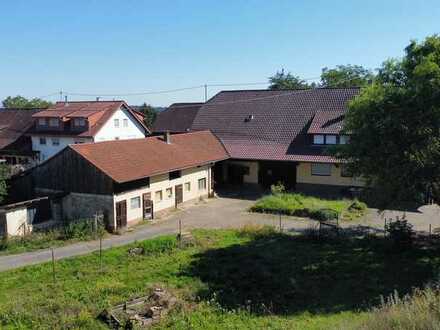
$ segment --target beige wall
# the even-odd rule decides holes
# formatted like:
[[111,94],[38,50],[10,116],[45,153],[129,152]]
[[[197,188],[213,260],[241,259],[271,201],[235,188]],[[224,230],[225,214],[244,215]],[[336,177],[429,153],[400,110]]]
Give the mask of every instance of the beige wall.
[[226,172],[227,170],[227,166],[230,164],[240,165],[249,168],[249,174],[245,175],[244,175],[243,179],[244,183],[253,183],[258,184],[258,170],[259,170],[258,166],[258,162],[252,161],[237,161],[233,160],[235,161],[228,161],[224,163],[225,168],[226,166]]
[[[114,214],[116,214],[116,202],[127,200],[127,219],[128,223],[141,220],[143,216],[142,211],[142,194],[151,192],[151,194],[154,205],[154,212],[160,211],[175,206],[175,186],[181,184],[183,187],[183,202],[187,201],[208,195],[208,190],[210,187],[211,170],[210,166],[205,166],[201,167],[197,167],[185,170],[182,170],[182,177],[170,181],[167,174],[155,176],[150,178],[150,186],[115,195],[114,196]],[[140,197],[140,207],[132,209],[130,199],[136,197]],[[198,180],[202,178],[206,178],[206,189],[201,191],[198,188]],[[162,191],[162,201],[156,201],[156,191]],[[168,198],[166,191],[167,188],[172,188],[172,197]],[[187,191],[185,185],[186,182],[190,182],[191,187],[190,191]]]
[[364,184],[360,178],[341,177],[341,165],[337,164],[332,164],[331,176],[315,176],[311,174],[311,163],[299,163],[297,167],[297,183],[320,184],[325,185],[348,186],[363,186]]

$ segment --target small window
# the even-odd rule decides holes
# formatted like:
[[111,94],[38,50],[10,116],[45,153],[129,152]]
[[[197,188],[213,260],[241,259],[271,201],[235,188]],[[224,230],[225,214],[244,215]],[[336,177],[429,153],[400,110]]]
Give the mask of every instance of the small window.
[[123,119],[123,127],[128,127],[128,119]]
[[181,171],[172,171],[174,172],[169,172],[169,180],[173,180],[181,177]]
[[141,203],[140,198],[141,197],[135,197],[130,199],[130,208],[132,209],[136,209],[140,208]]
[[336,144],[336,135],[327,135],[326,138],[326,144],[328,144],[332,145]]
[[203,179],[199,179],[198,182],[198,186],[199,190],[206,190],[206,178],[201,178]]
[[347,144],[349,141],[349,136],[345,135],[341,135],[339,138],[339,143],[342,144]]
[[52,145],[55,146],[59,146],[60,144],[59,138],[52,138]]
[[161,189],[160,191],[156,191],[155,194],[155,201],[158,202],[162,201],[163,197]]
[[347,165],[343,164],[341,166],[341,177],[353,177],[353,174],[352,173],[349,169]]
[[167,188],[166,191],[166,195],[168,199],[172,198],[173,197],[173,193],[172,188]]
[[50,118],[49,121],[49,126],[52,127],[57,127],[59,126],[59,122],[58,118]]
[[311,165],[311,175],[316,176],[331,176],[331,169],[332,165],[330,164],[318,163],[314,163],[312,164]]
[[114,125],[115,127],[119,127],[119,119],[114,119]]
[[314,135],[313,138],[313,144],[317,145],[321,145],[324,144],[324,136],[322,135]]
[[85,119],[83,118],[75,118],[74,120],[74,124],[75,126],[79,126],[80,127],[85,126]]
[[189,192],[191,189],[191,183],[190,182],[186,182],[185,185],[185,191]]
[[46,145],[46,138],[44,137],[40,137],[39,141],[40,143],[40,145]]
[[39,118],[38,121],[38,125],[41,126],[46,126],[46,118]]

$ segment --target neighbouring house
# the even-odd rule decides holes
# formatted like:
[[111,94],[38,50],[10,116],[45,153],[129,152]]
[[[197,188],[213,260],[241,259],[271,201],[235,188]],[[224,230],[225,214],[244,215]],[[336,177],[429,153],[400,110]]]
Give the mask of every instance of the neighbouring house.
[[37,157],[36,153],[32,151],[32,145],[31,138],[25,133],[32,127],[34,120],[32,116],[38,112],[38,109],[0,109],[0,158],[10,167],[12,174],[31,165],[36,161]]
[[304,90],[254,90],[222,91],[202,105],[198,111],[192,125],[191,130],[200,130],[209,129],[221,140],[232,159],[217,164],[216,181],[237,184],[257,184],[267,187],[281,181],[289,188],[304,192],[321,193],[338,193],[350,187],[359,187],[364,184],[362,180],[352,177],[341,160],[330,157],[326,151],[330,145],[348,143],[349,137],[341,134],[344,117],[349,101],[359,94],[359,88],[319,88]]
[[[123,228],[140,220],[152,218],[156,212],[175,207],[182,203],[210,195],[213,191],[213,167],[216,162],[226,160],[229,156],[221,143],[209,130],[190,133],[149,137],[145,138],[69,145],[56,155],[30,170],[14,178],[13,188],[27,199],[45,196],[56,196],[52,200],[53,204],[60,206],[59,219],[52,220],[89,218],[98,213],[103,213],[108,228],[114,230]],[[33,191],[34,195],[26,195],[26,191]]]
[[204,103],[174,103],[165,110],[158,113],[152,129],[153,133],[162,133],[166,132],[177,133],[190,131],[194,120],[197,113],[203,104]]
[[34,125],[29,133],[32,140],[32,149],[38,153],[39,162],[46,160],[65,148],[67,145],[94,142],[113,140],[120,140],[142,138],[150,133],[144,123],[142,114],[132,109],[123,101],[71,101],[67,102],[58,102],[51,107],[32,116],[35,121]]

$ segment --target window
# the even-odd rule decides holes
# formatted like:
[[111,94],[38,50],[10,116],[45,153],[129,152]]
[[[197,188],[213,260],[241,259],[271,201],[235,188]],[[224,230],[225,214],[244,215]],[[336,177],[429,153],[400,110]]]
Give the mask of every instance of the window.
[[311,175],[316,176],[330,176],[331,174],[331,169],[332,165],[330,164],[317,163],[313,163],[312,165],[311,163]]
[[353,175],[346,165],[342,164],[341,167],[341,177],[353,177]]
[[130,207],[131,209],[135,209],[140,208],[141,202],[140,197],[135,197],[130,199]]
[[313,138],[313,144],[318,145],[324,144],[324,135],[314,135]]
[[336,135],[327,135],[326,138],[326,144],[336,144]]
[[172,198],[173,197],[173,193],[172,188],[167,188],[166,191],[166,195],[168,199]]
[[74,142],[74,144],[80,144],[85,143],[85,141],[80,139],[75,139]]
[[40,137],[39,141],[40,143],[40,145],[46,145],[46,138],[44,137]]
[[115,127],[119,127],[119,119],[114,119],[114,125]]
[[349,141],[349,136],[345,135],[341,135],[339,139],[339,143],[342,144],[347,144]]
[[85,119],[83,118],[75,118],[74,121],[74,126],[85,126]]
[[128,119],[123,119],[123,127],[128,127]]
[[173,180],[181,177],[181,171],[172,171],[174,172],[169,172],[169,180]]
[[186,182],[185,185],[185,191],[189,192],[191,189],[191,183],[190,182]]
[[59,122],[58,118],[50,118],[49,121],[49,126],[52,127],[57,127],[59,126]]
[[51,139],[52,141],[52,145],[55,146],[59,146],[60,144],[59,138],[53,138]]
[[46,118],[39,118],[38,121],[38,125],[41,126],[46,126]]
[[155,201],[158,202],[162,201],[163,197],[162,195],[162,191],[160,190],[161,191],[156,191],[155,194]]
[[206,190],[206,178],[201,178],[203,179],[199,179],[198,182],[198,186],[199,190]]

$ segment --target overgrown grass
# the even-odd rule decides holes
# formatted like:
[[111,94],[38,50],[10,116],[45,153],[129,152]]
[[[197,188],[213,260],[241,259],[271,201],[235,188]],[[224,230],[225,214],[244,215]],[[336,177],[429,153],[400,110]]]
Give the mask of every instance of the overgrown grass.
[[74,243],[74,242],[91,240],[95,239],[100,235],[105,235],[105,229],[99,225],[97,229],[93,228],[93,222],[89,219],[82,219],[54,228],[44,231],[35,232],[22,236],[3,238],[0,239],[0,255],[15,254],[61,246]]
[[[361,325],[368,317],[367,310],[380,304],[380,295],[388,296],[396,290],[403,295],[436,277],[436,270],[440,263],[438,250],[412,248],[400,253],[393,252],[387,241],[380,238],[324,240],[317,240],[302,236],[291,236],[274,232],[271,228],[248,226],[240,230],[198,230],[193,232],[195,244],[180,250],[174,236],[166,236],[104,251],[102,273],[100,269],[98,253],[64,260],[56,263],[56,284],[52,283],[51,263],[0,273],[0,329],[106,329],[105,325],[95,318],[103,309],[147,293],[149,288],[155,285],[167,287],[179,297],[182,307],[175,311],[154,328],[162,329],[340,329],[344,324]],[[130,257],[128,251],[131,247],[144,247],[145,254]]]
[[287,215],[292,215],[302,217],[308,217],[316,219],[321,219],[323,216],[324,209],[328,209],[340,214],[343,220],[352,220],[360,217],[365,213],[367,206],[363,203],[356,200],[342,199],[325,199],[294,193],[280,193],[265,196],[255,202],[257,203],[249,209],[254,212],[269,213],[281,213]]

